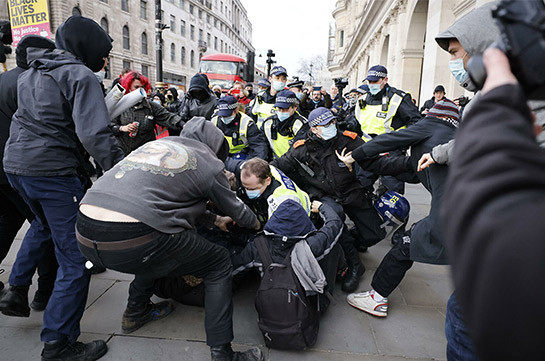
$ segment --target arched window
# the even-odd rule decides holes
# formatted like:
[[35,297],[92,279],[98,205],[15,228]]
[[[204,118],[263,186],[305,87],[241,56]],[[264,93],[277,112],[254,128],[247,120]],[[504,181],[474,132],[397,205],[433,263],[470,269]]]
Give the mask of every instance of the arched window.
[[171,62],[175,62],[175,44],[173,43],[171,43],[170,48],[170,58]]
[[125,25],[122,30],[123,38],[123,48],[126,49],[130,49],[130,42],[129,29],[127,25]]
[[194,50],[191,50],[190,60],[190,64],[191,68],[194,68],[195,66],[195,57]]
[[185,47],[182,47],[181,50],[181,64],[184,65],[186,64],[186,51]]
[[78,8],[77,6],[72,9],[72,15],[75,16],[82,16],[82,13],[79,7]]
[[147,35],[144,31],[141,36],[141,40],[142,52],[143,55],[147,55],[148,53],[148,42]]
[[107,17],[103,17],[100,21],[100,24],[104,31],[107,31],[105,32],[109,33],[109,24],[107,19],[105,18]]

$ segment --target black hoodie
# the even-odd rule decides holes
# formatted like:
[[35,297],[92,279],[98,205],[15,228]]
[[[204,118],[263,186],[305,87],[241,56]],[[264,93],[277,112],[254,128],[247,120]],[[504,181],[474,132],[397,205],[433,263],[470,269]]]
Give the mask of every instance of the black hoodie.
[[[106,170],[124,157],[108,127],[109,117],[100,85],[92,70],[97,68],[98,61],[109,46],[98,30],[99,25],[85,18],[72,17],[56,31],[56,43],[63,48],[75,51],[92,66],[86,66],[82,61],[69,51],[28,48],[27,57],[30,68],[19,76],[17,93],[18,101],[18,108],[12,119],[10,130],[10,137],[6,145],[4,157],[4,170],[8,173],[27,176],[60,176],[76,174],[76,170],[82,161],[78,148],[79,141],[95,160]],[[89,49],[95,49],[100,56],[87,56],[79,50],[85,45],[85,41],[99,43],[103,40],[101,46],[89,44]],[[74,25],[79,25],[79,29],[74,29]]]
[[16,59],[17,67],[5,73],[0,74],[0,184],[7,185],[8,183],[4,173],[2,160],[4,152],[4,148],[9,136],[9,130],[11,119],[17,108],[17,80],[20,74],[29,68],[27,61],[27,49],[31,47],[35,48],[54,49],[55,45],[51,40],[37,35],[26,35],[19,43],[16,49]]
[[[197,116],[201,116],[209,120],[211,119],[216,107],[218,99],[211,91],[209,87],[209,81],[206,75],[198,73],[191,78],[189,89],[180,108],[180,112],[179,113],[183,121],[187,121],[193,117]],[[202,98],[198,100],[194,95],[196,91],[204,95]]]

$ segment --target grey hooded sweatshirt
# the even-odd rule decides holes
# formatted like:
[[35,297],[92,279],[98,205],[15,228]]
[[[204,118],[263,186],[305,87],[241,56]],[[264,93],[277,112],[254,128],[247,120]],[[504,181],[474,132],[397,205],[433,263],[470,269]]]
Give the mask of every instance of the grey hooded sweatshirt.
[[228,152],[228,146],[221,131],[203,117],[195,117],[186,123],[180,136],[168,137],[146,143],[131,153],[123,160],[97,180],[87,192],[81,203],[93,205],[119,212],[132,217],[161,232],[171,234],[194,228],[198,221],[207,225],[216,217],[205,210],[209,199],[222,212],[230,216],[242,227],[253,228],[258,220],[253,213],[230,189],[230,185],[223,171],[225,165],[216,155],[225,158]]

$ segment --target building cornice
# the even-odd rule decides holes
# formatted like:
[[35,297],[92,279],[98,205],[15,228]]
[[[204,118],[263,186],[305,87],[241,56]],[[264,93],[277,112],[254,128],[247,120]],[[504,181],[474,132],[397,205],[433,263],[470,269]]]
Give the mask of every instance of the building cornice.
[[457,5],[453,7],[453,12],[456,18],[460,18],[459,17],[475,7],[475,0],[461,0]]

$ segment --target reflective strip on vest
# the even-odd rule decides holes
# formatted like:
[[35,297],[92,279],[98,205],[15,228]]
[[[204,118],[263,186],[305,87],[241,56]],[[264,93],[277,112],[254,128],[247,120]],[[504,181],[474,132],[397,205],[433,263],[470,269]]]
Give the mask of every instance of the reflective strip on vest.
[[[286,153],[291,147],[291,142],[294,137],[284,136],[277,132],[277,138],[276,140],[272,138],[272,126],[273,120],[271,119],[263,124],[263,129],[273,153],[275,159],[280,157]],[[295,136],[304,124],[298,119],[296,119],[292,127],[292,131]]]
[[[245,114],[239,113],[241,116],[239,127],[238,129],[240,138],[243,143],[241,144],[233,145],[233,138],[225,135],[224,136],[227,141],[229,145],[229,154],[234,154],[238,153],[248,146],[247,133],[248,127],[250,122],[253,122],[253,120]],[[218,116],[214,116],[211,121],[217,128],[218,124]]]
[[311,211],[311,206],[310,199],[306,192],[302,191],[295,183],[280,170],[271,165],[271,171],[272,177],[280,183],[280,186],[275,189],[272,195],[268,196],[268,211],[269,219],[280,204],[286,200],[290,199],[300,204],[309,216]]
[[[395,130],[391,126],[391,122],[397,111],[398,110],[403,98],[398,94],[394,94],[389,103],[387,112],[382,111],[382,104],[372,105],[367,105],[362,110],[358,104],[355,108],[355,115],[360,124],[363,135],[363,140],[368,141],[372,139],[371,135],[377,135],[390,132]],[[398,128],[402,130],[405,126]]]
[[274,104],[275,103],[267,103],[262,100],[263,101],[260,101],[256,100],[253,107],[252,108],[252,114],[256,115],[258,119],[257,120],[257,124],[258,128],[261,128],[261,126],[265,120],[266,119],[274,114],[273,110]]

